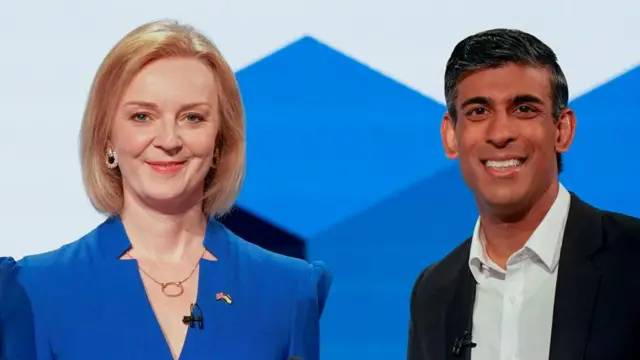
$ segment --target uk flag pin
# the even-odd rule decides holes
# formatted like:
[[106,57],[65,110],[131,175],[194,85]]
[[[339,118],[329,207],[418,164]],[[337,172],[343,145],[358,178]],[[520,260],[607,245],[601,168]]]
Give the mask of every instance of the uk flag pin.
[[222,292],[220,292],[216,294],[216,300],[219,301],[225,301],[228,305],[232,304],[232,299],[229,295]]

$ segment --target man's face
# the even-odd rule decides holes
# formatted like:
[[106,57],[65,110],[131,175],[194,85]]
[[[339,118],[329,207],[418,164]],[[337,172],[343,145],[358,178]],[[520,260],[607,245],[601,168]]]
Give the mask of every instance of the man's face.
[[481,205],[500,208],[505,211],[516,211],[543,195],[557,179],[558,173],[556,154],[567,151],[573,138],[575,126],[575,118],[571,110],[564,110],[559,119],[554,119],[550,83],[550,72],[545,68],[508,64],[503,67],[486,69],[470,73],[458,82],[456,103],[457,119],[452,119],[449,114],[445,115],[442,126],[442,134],[445,151],[450,158],[458,158],[463,177]]

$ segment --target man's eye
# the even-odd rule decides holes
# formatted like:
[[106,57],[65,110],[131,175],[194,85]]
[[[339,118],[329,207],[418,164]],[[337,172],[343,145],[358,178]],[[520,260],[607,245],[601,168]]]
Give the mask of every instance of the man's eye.
[[520,105],[519,107],[518,105],[517,111],[522,112],[535,112],[536,110],[536,109],[530,106],[526,105]]
[[468,115],[482,115],[486,113],[486,110],[483,108],[474,108],[468,112]]
[[487,114],[489,112],[485,109],[487,108],[479,107],[478,107],[470,110],[466,113],[466,116],[470,117],[479,116],[483,116]]

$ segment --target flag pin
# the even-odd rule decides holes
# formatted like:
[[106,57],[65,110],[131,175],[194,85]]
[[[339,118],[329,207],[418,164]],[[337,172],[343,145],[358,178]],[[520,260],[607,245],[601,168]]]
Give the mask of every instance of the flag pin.
[[228,304],[232,304],[232,300],[230,296],[231,295],[226,294],[222,292],[220,292],[216,294],[216,300],[219,301],[223,300],[224,301]]

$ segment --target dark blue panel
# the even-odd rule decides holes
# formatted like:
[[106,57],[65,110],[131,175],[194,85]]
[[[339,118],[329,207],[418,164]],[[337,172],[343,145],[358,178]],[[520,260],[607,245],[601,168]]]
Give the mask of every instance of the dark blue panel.
[[306,241],[272,224],[244,209],[235,207],[230,212],[219,218],[220,222],[237,235],[250,242],[268,250],[284,255],[302,259],[306,259]]

